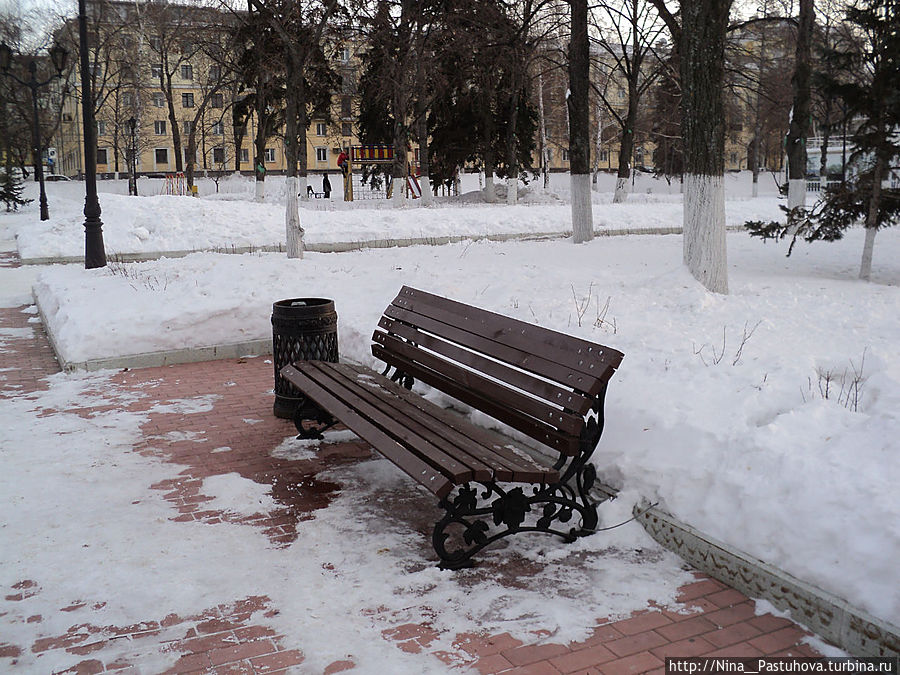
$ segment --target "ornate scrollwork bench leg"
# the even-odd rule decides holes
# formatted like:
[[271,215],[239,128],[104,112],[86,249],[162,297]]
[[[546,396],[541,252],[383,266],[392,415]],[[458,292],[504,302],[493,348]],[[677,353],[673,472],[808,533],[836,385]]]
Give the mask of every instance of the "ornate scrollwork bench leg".
[[[494,482],[461,485],[439,503],[446,513],[436,524],[432,538],[434,548],[441,560],[440,567],[444,569],[457,569],[474,565],[473,556],[487,546],[501,538],[522,532],[539,532],[558,536],[568,542],[595,532],[598,523],[597,504],[588,494],[596,474],[591,464],[578,474],[575,487],[562,483],[506,489]],[[451,548],[447,548],[451,535],[455,537]]]
[[[309,440],[322,440],[324,432],[337,424],[338,420],[317,405],[309,397],[301,396],[301,400],[295,411],[293,419],[294,424],[299,433],[298,438]],[[304,422],[312,422],[304,427]]]
[[[432,538],[434,548],[441,560],[441,569],[457,569],[474,565],[473,556],[487,546],[501,538],[522,532],[539,532],[558,536],[567,542],[596,532],[599,521],[597,507],[601,502],[591,496],[590,491],[596,480],[596,469],[589,461],[602,433],[602,403],[597,416],[589,419],[581,436],[581,448],[578,456],[561,458],[554,468],[560,471],[561,480],[556,483],[506,489],[494,482],[461,485],[439,503],[446,513],[435,525]],[[454,544],[447,547],[452,535]]]

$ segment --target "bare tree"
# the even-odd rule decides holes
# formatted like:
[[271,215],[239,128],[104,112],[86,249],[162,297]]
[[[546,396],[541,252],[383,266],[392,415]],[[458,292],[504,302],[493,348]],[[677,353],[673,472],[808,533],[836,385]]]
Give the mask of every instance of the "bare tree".
[[814,0],[799,0],[799,13],[796,42],[796,53],[792,80],[793,100],[789,130],[785,141],[788,160],[788,209],[805,207],[807,164],[807,151],[806,144],[810,126],[811,76],[811,44],[814,16]]
[[568,109],[570,133],[569,146],[571,193],[571,206],[574,243],[583,243],[593,238],[590,173],[590,123],[589,116],[590,60],[588,30],[588,15],[587,0],[570,0],[571,10],[571,35],[569,43],[569,80]]
[[[285,68],[285,152],[287,168],[286,193],[286,248],[288,258],[303,258],[303,232],[298,209],[298,190],[306,191],[306,132],[309,122],[309,106],[313,98],[311,71],[320,75],[328,72],[322,49],[322,39],[326,28],[338,9],[338,0],[323,0],[319,2],[264,2],[260,0],[249,0],[251,6],[268,24],[282,48]],[[298,179],[298,159],[301,163],[300,172],[302,183]]]
[[624,80],[627,90],[627,107],[624,113],[606,96],[606,89],[595,89],[605,104],[606,109],[619,126],[620,134],[619,164],[614,199],[615,204],[626,200],[628,180],[631,176],[636,133],[641,101],[663,71],[664,63],[654,49],[665,27],[656,11],[649,3],[642,0],[629,0],[625,3],[602,2],[600,8],[604,15],[603,25],[606,30],[597,32],[602,36],[597,42],[612,65],[611,78]]
[[708,289],[718,293],[728,293],[724,200],[724,161],[725,121],[723,91],[725,76],[725,45],[732,0],[681,0],[679,11],[673,13],[662,0],[651,0],[669,29],[679,53],[682,94],[682,123],[684,143],[685,183],[683,239],[683,259],[691,274]]

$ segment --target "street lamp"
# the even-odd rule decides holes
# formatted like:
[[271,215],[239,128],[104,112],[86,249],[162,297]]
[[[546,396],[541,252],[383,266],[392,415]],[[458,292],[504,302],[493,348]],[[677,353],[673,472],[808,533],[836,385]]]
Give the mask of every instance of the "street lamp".
[[107,264],[102,232],[101,209],[97,193],[96,176],[96,154],[97,150],[96,135],[93,107],[92,82],[88,50],[86,0],[78,0],[79,13],[78,17],[82,108],[82,118],[84,133],[85,167],[85,184],[86,194],[84,211],[85,219],[85,269],[103,267]]
[[36,77],[37,65],[35,59],[31,59],[28,64],[29,77],[25,81],[9,70],[12,63],[12,50],[5,42],[0,45],[0,71],[5,75],[31,90],[33,112],[32,135],[35,172],[35,180],[40,184],[40,218],[43,222],[49,219],[49,214],[44,179],[42,150],[40,134],[38,99],[38,90],[49,83],[56,77],[61,77],[66,63],[68,51],[57,43],[49,51],[52,62],[57,74],[41,81]]
[[129,165],[130,172],[129,179],[129,195],[138,196],[137,187],[136,164],[136,147],[135,136],[136,120],[133,116],[128,119],[128,125],[130,130],[131,138],[130,158]]

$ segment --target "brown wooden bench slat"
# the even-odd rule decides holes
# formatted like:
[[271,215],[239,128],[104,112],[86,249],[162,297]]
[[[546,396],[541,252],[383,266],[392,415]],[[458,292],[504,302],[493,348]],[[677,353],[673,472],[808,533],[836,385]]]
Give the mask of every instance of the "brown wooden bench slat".
[[[298,364],[298,369],[317,380],[324,376],[329,378],[361,400],[365,401],[383,416],[415,436],[404,439],[403,444],[412,448],[426,462],[438,464],[443,467],[453,467],[457,470],[451,477],[467,477],[462,481],[469,480],[489,481],[495,478],[495,464],[476,457],[449,441],[436,430],[433,421],[430,425],[422,423],[412,411],[389,392],[377,385],[369,386],[359,381],[357,374],[330,362],[309,361]],[[321,372],[314,374],[314,369]],[[447,458],[440,457],[439,453]]]
[[540,352],[545,358],[567,366],[589,376],[601,378],[608,367],[616,368],[624,357],[620,352],[576,337],[531,324],[419,290],[403,286],[392,304],[466,330],[499,343],[518,348],[531,353]]
[[406,448],[385,433],[351,407],[320,386],[293,366],[287,365],[280,372],[281,376],[302,391],[325,410],[339,419],[357,434],[429,491],[441,498],[450,493],[454,486],[452,481],[416,456],[409,453]]
[[[384,316],[419,328],[486,355],[561,384],[575,392],[584,392],[588,397],[595,396],[602,388],[603,378],[585,378],[584,374],[576,370],[548,359],[541,355],[496,342],[488,338],[391,304],[384,312]],[[575,406],[566,406],[583,414],[588,411]]]
[[462,385],[475,395],[495,401],[508,409],[509,413],[538,422],[568,434],[577,436],[584,424],[584,417],[565,411],[487,377],[423,350],[389,334],[378,333],[372,338],[388,350],[422,366],[433,372]]
[[[398,368],[409,375],[441,390],[457,399],[482,411],[554,449],[566,455],[574,455],[579,451],[578,438],[561,432],[545,423],[506,407],[501,402],[493,401],[467,387],[466,380],[457,382],[416,362],[403,357],[396,352],[386,350],[379,344],[372,344],[372,352],[374,356]],[[380,333],[393,350],[398,341]]]
[[[445,476],[454,484],[460,484],[475,479],[476,470],[462,463],[456,458],[437,447],[408,427],[399,422],[358,393],[349,388],[344,378],[335,378],[333,374],[316,367],[317,361],[304,361],[295,363],[295,368],[306,377],[348,404],[362,416],[371,422],[415,456]],[[490,470],[485,469],[481,470],[481,480],[490,480]],[[353,427],[345,422],[347,426],[355,431]]]
[[446,340],[426,333],[413,326],[383,317],[378,325],[388,333],[408,340],[472,369],[536,396],[556,407],[575,411],[579,413],[579,419],[589,410],[592,400],[578,393],[549,381],[537,378],[532,374],[501,362],[489,359]]
[[384,389],[400,399],[410,410],[406,410],[405,414],[422,422],[438,425],[447,438],[460,449],[481,460],[496,465],[494,480],[515,482],[538,483],[556,482],[559,478],[558,471],[541,465],[532,457],[523,451],[512,449],[511,440],[482,427],[476,426],[459,415],[448,411],[367,368],[348,364],[329,364],[334,368],[346,372],[352,372],[358,377],[371,378],[375,386]]
[[561,409],[474,371],[465,368],[410,344],[392,335],[380,333],[372,338],[392,352],[410,361],[420,365],[432,372],[462,385],[474,395],[497,402],[506,409],[511,416],[519,417],[530,422],[536,422],[568,435],[577,436],[583,427],[585,418]]

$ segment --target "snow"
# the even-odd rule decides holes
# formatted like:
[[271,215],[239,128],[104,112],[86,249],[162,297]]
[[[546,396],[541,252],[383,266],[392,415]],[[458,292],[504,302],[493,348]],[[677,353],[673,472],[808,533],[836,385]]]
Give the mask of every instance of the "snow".
[[[682,237],[654,235],[599,237],[578,247],[566,239],[499,243],[487,241],[306,255],[291,261],[282,253],[221,254],[207,252],[92,270],[74,264],[4,271],[3,305],[16,307],[30,281],[57,346],[68,361],[270,338],[272,302],[289,297],[327,297],[335,300],[341,358],[374,365],[368,341],[382,311],[403,283],[614,347],[626,355],[607,393],[607,427],[594,459],[602,480],[622,490],[604,525],[628,519],[632,505],[645,496],[690,525],[895,624],[900,624],[900,501],[896,488],[900,467],[900,231],[879,234],[871,284],[856,279],[864,232],[857,229],[835,244],[798,245],[790,259],[783,244],[764,244],[739,231],[727,234],[730,295],[707,293],[682,265]],[[296,598],[297,605],[268,620],[294,636],[326,627],[341,632],[308,657],[314,665],[345,657],[340,644],[358,644],[357,664],[382,664],[389,648],[393,672],[423,672],[376,636],[385,626],[359,608],[385,606],[393,622],[418,618],[402,594],[416,593],[419,605],[446,608],[431,618],[450,632],[486,628],[517,633],[553,625],[556,640],[577,639],[596,616],[626,614],[649,599],[670,603],[685,577],[672,557],[659,552],[635,524],[558,548],[522,543],[523,554],[559,560],[561,574],[578,576],[571,588],[603,588],[603,593],[551,594],[552,571],[512,594],[495,585],[474,590],[428,567],[408,570],[418,554],[403,523],[376,511],[387,551],[384,560],[366,560],[358,541],[370,535],[360,504],[396,486],[396,469],[380,459],[340,470],[340,483],[355,486],[303,524],[306,549],[274,550],[248,528],[172,524],[163,499],[129,494],[131,488],[174,476],[179,468],[128,451],[138,440],[142,413],[106,412],[89,418],[57,412],[51,424],[68,442],[33,434],[47,409],[64,410],[88,402],[107,374],[55,374],[47,391],[2,402],[0,428],[5,429],[0,487],[8,504],[0,537],[3,582],[16,578],[17,568],[54,570],[85,597],[117,597],[122,606],[110,608],[110,623],[166,601],[185,614],[216,604],[219,585],[238,593]],[[253,203],[252,182],[230,179],[222,184],[231,191],[204,198],[101,194],[106,245],[120,254],[283,243],[284,211],[277,201],[277,181],[267,180],[271,203]],[[513,207],[437,197],[435,207],[391,209],[385,204],[300,202],[306,242],[354,242],[385,238],[560,232],[570,229],[567,177],[554,176],[553,192],[533,191],[526,202]],[[79,184],[49,183],[51,221],[39,223],[34,205],[0,220],[0,240],[15,232],[22,257],[78,255],[84,248]],[[611,189],[592,194],[596,230],[681,226],[679,188],[641,176],[625,204],[611,204],[614,177],[604,176]],[[781,216],[774,187],[750,200],[750,177],[725,176],[728,224]],[[232,474],[204,481],[203,492],[227,509],[246,516],[273,504],[260,486]],[[112,484],[121,486],[102,497],[123,506],[131,519],[88,531],[78,526],[81,511]],[[25,552],[13,544],[33,532],[37,523],[52,522],[61,544]],[[316,453],[316,445],[289,439],[272,451],[278,457],[302,459]],[[121,571],[131,560],[142,593],[120,598]],[[164,566],[151,571],[137,562],[164,541]],[[175,589],[174,568],[199,551],[203,558],[179,573],[198,576]],[[65,552],[89,542],[98,557],[71,565]],[[187,415],[211,405],[210,398],[167,403]],[[91,478],[99,461],[115,480],[101,485]],[[251,571],[257,565],[285,572],[263,580]],[[344,576],[323,575],[322,560],[333,560]],[[199,578],[208,568],[222,572],[214,587]],[[53,615],[36,595],[29,611]],[[37,512],[33,508],[36,491],[51,495]],[[108,442],[95,445],[98,428]]]

